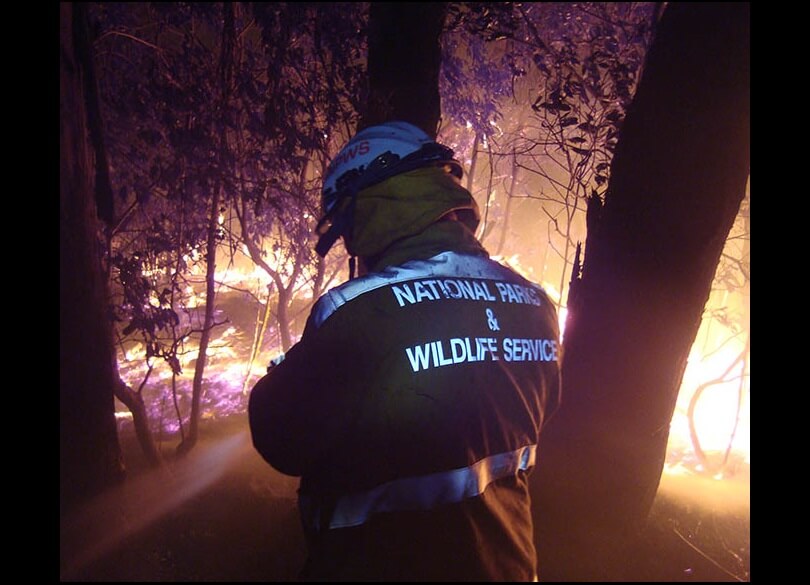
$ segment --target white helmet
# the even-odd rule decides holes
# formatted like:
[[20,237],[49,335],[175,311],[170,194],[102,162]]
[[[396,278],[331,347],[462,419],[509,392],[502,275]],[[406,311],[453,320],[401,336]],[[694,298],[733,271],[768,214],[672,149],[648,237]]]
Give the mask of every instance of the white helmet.
[[342,214],[338,214],[338,202],[348,197],[354,199],[358,192],[393,176],[421,167],[433,165],[447,165],[450,172],[460,179],[463,175],[460,163],[453,159],[453,150],[432,140],[425,132],[408,122],[394,121],[362,129],[348,142],[332,161],[327,170],[322,191],[322,202],[323,215],[316,229],[321,236],[315,250],[324,257],[336,239],[350,229],[354,206]]

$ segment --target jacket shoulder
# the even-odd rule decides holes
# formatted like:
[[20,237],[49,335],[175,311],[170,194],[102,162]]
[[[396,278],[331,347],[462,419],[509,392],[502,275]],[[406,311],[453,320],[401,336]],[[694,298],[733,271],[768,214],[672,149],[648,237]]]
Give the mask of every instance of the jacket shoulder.
[[516,281],[530,285],[542,291],[540,286],[528,280],[515,271],[485,256],[462,254],[454,252],[444,252],[428,259],[407,261],[401,265],[388,267],[381,271],[368,274],[346,282],[328,291],[318,299],[310,315],[308,328],[320,328],[340,307],[364,294],[385,287],[416,279],[451,277],[461,277]]

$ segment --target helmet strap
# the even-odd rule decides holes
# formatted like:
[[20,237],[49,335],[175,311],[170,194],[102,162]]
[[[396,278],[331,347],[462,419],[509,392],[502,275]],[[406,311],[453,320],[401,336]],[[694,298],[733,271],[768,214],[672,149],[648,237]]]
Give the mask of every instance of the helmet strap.
[[350,234],[353,228],[357,194],[357,190],[352,190],[350,197],[349,203],[343,211],[337,212],[330,226],[325,233],[321,235],[316,245],[315,250],[321,257],[325,257],[338,238],[346,234]]
[[343,231],[343,225],[345,221],[342,216],[337,216],[326,232],[321,235],[316,245],[315,249],[319,256],[325,257],[328,252],[337,239],[338,239]]

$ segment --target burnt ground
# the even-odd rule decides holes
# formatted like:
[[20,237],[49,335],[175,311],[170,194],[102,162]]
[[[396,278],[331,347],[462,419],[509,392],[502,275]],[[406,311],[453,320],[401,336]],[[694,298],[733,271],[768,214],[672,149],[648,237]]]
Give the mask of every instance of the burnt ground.
[[[171,461],[172,445],[164,445],[169,463],[165,472],[147,471],[131,432],[121,431],[129,478],[125,485],[98,499],[60,525],[60,581],[294,581],[304,558],[304,544],[295,505],[296,479],[280,475],[262,461],[250,444],[245,417],[232,417],[202,427],[200,444],[182,461]],[[623,571],[622,581],[663,582],[717,582],[750,580],[750,515],[748,477],[733,483],[686,477],[664,482],[651,515],[650,523],[636,554]]]

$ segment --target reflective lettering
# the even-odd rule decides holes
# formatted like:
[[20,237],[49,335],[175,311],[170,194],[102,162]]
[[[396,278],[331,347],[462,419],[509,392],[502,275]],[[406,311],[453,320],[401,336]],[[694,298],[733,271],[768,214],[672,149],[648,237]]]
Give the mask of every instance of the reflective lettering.
[[505,337],[502,342],[502,349],[505,360],[511,362],[534,361],[557,361],[557,344],[556,340],[550,339],[535,339],[515,338]]
[[[540,296],[535,288],[513,283],[495,281],[456,279],[446,278],[444,279],[433,279],[415,280],[408,284],[390,285],[397,303],[400,307],[425,301],[433,301],[443,299],[460,299],[477,301],[494,302],[500,301],[504,303],[541,305]],[[490,283],[495,285],[500,298],[493,295],[489,288]]]
[[497,300],[488,289],[487,283],[482,281],[481,285],[484,290],[486,300],[491,301],[495,301]]
[[453,363],[453,360],[450,358],[445,358],[443,348],[441,342],[437,341],[434,343],[437,349],[438,359],[434,364],[434,367],[441,366],[449,365]]
[[392,288],[396,299],[400,307],[404,306],[406,301],[410,304],[414,304],[416,300],[413,294],[407,284],[403,284],[401,288],[395,285]]
[[505,284],[508,294],[508,302],[512,303],[514,302],[518,302],[518,298],[512,285],[507,283],[506,286]]
[[451,338],[448,342],[435,341],[406,348],[406,353],[412,372],[468,362],[475,362],[487,360],[498,361],[499,357],[498,343],[496,338],[466,338]]
[[346,149],[335,158],[331,168],[335,169],[339,166],[344,164],[349,161],[353,160],[357,156],[368,154],[370,147],[368,141],[362,141],[353,147]]
[[493,361],[499,361],[498,351],[497,346],[497,340],[494,338],[486,338],[490,353],[492,356]]
[[413,371],[416,372],[420,369],[427,369],[429,360],[429,344],[419,345],[410,348],[406,348],[406,352],[410,361]]
[[545,361],[557,361],[557,344],[555,340],[543,340],[543,356]]
[[500,296],[500,298],[502,302],[506,302],[507,293],[506,292],[506,283],[500,282],[496,282],[495,284]]
[[475,355],[474,355],[470,345],[470,341],[469,337],[465,337],[464,340],[466,350],[468,358],[468,361],[479,361],[479,358]]
[[463,298],[472,300],[475,297],[471,283],[468,281],[463,281],[457,281],[462,293]]
[[463,340],[459,338],[452,338],[450,341],[452,359],[454,364],[466,361],[467,357],[469,353],[467,344],[465,346],[465,340],[469,343],[468,337]]
[[490,298],[489,294],[485,287],[484,283],[481,283],[477,281],[473,281],[473,287],[475,298],[475,300],[480,300],[491,301],[496,299]]
[[[444,284],[447,288],[449,292],[450,297],[456,299],[461,298],[463,294],[457,282],[452,280],[446,280]],[[451,286],[456,288],[454,292],[451,287]]]
[[439,299],[440,295],[437,289],[436,284],[437,286],[437,281],[433,280],[425,280],[427,281],[422,281],[424,285],[429,287],[434,299]]
[[416,297],[416,302],[420,302],[425,299],[430,300],[436,300],[425,287],[422,281],[416,281],[414,284],[414,290]]

